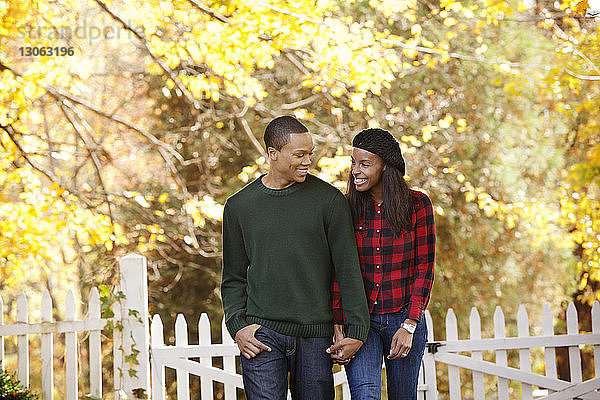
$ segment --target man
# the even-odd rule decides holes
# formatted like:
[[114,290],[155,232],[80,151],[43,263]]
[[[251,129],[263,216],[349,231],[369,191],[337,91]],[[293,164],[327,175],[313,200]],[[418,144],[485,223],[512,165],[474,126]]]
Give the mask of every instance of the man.
[[308,129],[292,116],[281,116],[268,123],[264,136],[270,167],[268,174],[261,176],[228,199],[225,205],[223,220],[223,270],[221,292],[227,327],[240,349],[244,384],[247,398],[251,400],[286,400],[289,371],[291,392],[294,400],[325,400],[334,398],[332,360],[328,353],[333,333],[330,285],[334,272],[338,281],[348,328],[347,337],[331,349],[343,360],[349,359],[365,341],[369,328],[369,317],[349,208],[346,200],[339,190],[308,173],[314,146]]

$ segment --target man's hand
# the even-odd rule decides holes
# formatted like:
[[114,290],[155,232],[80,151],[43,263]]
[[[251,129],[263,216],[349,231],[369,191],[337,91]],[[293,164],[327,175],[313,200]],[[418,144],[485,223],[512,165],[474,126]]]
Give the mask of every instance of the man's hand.
[[[334,324],[334,344],[336,344],[345,338],[344,329],[344,325],[338,324]],[[331,353],[331,357],[333,361],[333,362],[338,363],[342,365],[346,365],[349,361],[343,361],[339,354],[340,354],[341,350],[336,351],[334,352],[330,352],[330,348],[326,350]]]
[[[407,356],[412,346],[413,334],[410,333],[405,329],[401,327],[397,331],[393,336],[390,348],[390,352],[387,358],[390,359],[398,359]],[[410,323],[415,321],[409,320],[404,322]]]
[[335,324],[334,327],[334,344],[325,351],[330,354],[333,361],[343,365],[347,364],[354,356],[355,353],[359,350],[363,343],[362,341],[344,336],[343,330],[343,326]]
[[235,337],[235,341],[241,353],[245,358],[249,359],[258,355],[261,351],[265,350],[270,352],[271,348],[267,346],[258,340],[254,336],[255,332],[262,326],[258,324],[251,324],[241,329],[236,333]]

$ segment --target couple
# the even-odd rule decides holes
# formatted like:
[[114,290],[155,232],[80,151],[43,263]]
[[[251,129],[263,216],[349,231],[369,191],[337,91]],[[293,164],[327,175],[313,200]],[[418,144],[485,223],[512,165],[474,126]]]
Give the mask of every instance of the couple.
[[435,243],[433,208],[429,199],[424,193],[409,189],[404,179],[405,165],[398,143],[389,132],[381,129],[365,129],[353,138],[352,162],[346,198],[339,190],[308,173],[314,148],[310,133],[302,123],[290,116],[282,116],[271,121],[266,128],[264,138],[270,165],[269,171],[229,198],[225,205],[223,219],[223,273],[221,290],[226,326],[240,349],[245,394],[249,400],[285,400],[289,384],[294,400],[332,400],[334,396],[332,362],[344,365],[353,399],[381,399],[381,360],[386,362],[388,399],[415,399],[418,374],[426,342],[427,329],[423,314],[428,302],[433,278]]

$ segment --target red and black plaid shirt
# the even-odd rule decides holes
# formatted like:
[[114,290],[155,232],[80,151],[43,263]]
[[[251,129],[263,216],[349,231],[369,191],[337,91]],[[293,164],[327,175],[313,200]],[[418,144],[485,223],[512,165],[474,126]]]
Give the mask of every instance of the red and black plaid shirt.
[[[384,208],[372,202],[355,228],[355,233],[363,279],[370,313],[381,314],[397,312],[408,305],[408,318],[419,321],[428,303],[434,276],[435,236],[433,207],[429,198],[422,192],[411,190],[414,202],[411,226],[394,239],[392,228],[384,216]],[[345,320],[343,312],[341,298],[335,278],[333,284],[333,311],[335,323],[343,324]]]

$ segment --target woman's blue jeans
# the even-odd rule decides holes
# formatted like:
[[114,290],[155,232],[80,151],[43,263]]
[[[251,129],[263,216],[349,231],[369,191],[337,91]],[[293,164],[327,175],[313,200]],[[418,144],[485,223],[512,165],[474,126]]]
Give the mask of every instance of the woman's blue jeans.
[[356,354],[354,358],[345,368],[351,393],[352,400],[381,400],[381,384],[382,360],[386,363],[387,395],[389,400],[415,400],[416,396],[419,371],[427,340],[427,327],[424,317],[421,318],[413,335],[412,347],[407,356],[399,359],[387,359],[393,336],[406,318],[406,308],[396,313],[384,314],[371,314],[370,328],[367,340]]

